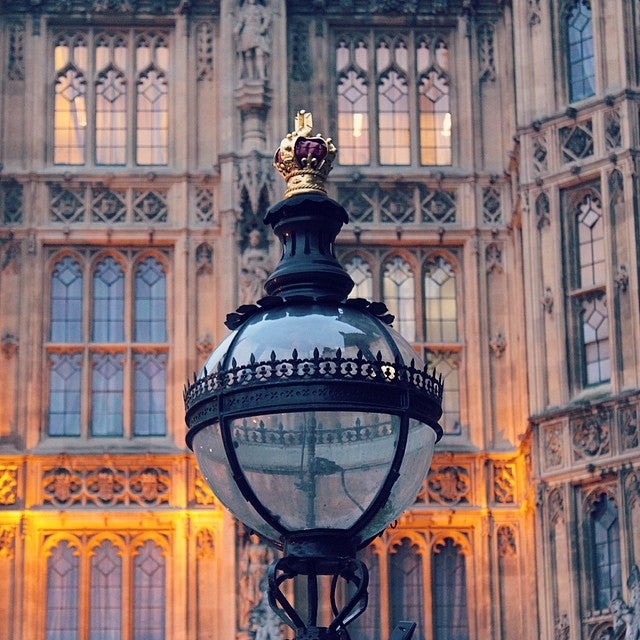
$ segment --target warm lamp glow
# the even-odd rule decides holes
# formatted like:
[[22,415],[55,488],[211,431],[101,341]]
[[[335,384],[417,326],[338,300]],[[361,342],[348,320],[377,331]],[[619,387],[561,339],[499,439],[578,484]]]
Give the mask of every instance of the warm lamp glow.
[[442,128],[441,135],[445,137],[451,137],[451,114],[448,112],[444,115]]
[[358,138],[362,135],[362,131],[364,118],[362,113],[353,113],[353,126],[352,135],[354,138]]

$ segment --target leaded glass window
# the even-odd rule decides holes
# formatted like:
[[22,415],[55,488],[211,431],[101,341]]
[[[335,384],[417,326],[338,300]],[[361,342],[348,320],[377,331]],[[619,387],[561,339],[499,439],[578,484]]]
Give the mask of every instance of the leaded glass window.
[[[77,250],[74,256],[64,254],[52,260],[50,307],[50,338],[46,346],[49,369],[48,402],[48,432],[49,436],[100,437],[161,436],[166,435],[166,390],[168,357],[166,264],[158,254],[135,250],[101,251],[97,249]],[[91,282],[90,292],[82,289],[84,281]]]
[[363,30],[355,33],[339,34],[336,39],[337,105],[339,162],[344,165],[408,165],[412,163],[427,165],[448,165],[452,163],[452,116],[449,87],[450,83],[447,42],[441,37],[410,30],[402,34]]
[[427,342],[454,342],[458,340],[456,285],[455,273],[451,264],[443,256],[437,256],[427,263],[424,276],[425,318],[426,327],[425,335]]
[[617,506],[609,496],[603,494],[594,506],[590,519],[592,539],[591,561],[593,573],[593,587],[594,609],[607,610],[613,597],[616,592],[620,593],[622,588],[620,547],[620,531]]
[[68,541],[63,541],[50,552],[47,562],[46,624],[46,640],[73,640],[78,638],[79,566],[79,559],[77,550]]
[[417,626],[413,637],[417,640],[421,640],[425,637],[423,624],[424,616],[424,609],[423,564],[422,559],[416,548],[409,539],[405,538],[392,552],[389,559],[390,597],[391,627],[404,620],[416,621]]
[[443,543],[435,545],[432,554],[432,598],[433,636],[434,640],[469,640],[469,626],[466,567],[465,557],[452,538],[446,538]]
[[565,19],[566,37],[568,51],[567,56],[569,88],[569,97],[572,102],[584,99],[595,94],[594,48],[593,43],[593,27],[591,5],[590,0],[577,0],[569,6]]
[[397,329],[408,341],[413,342],[416,336],[415,331],[415,292],[414,275],[411,265],[400,256],[394,256],[383,266],[383,299],[389,310],[395,317],[395,325]]
[[607,280],[605,230],[605,222],[598,185],[594,184],[567,190],[563,196],[567,215],[565,228],[568,260],[567,265],[566,280],[573,313],[573,321],[570,325],[570,339],[575,348],[578,366],[572,369],[577,372],[576,386],[581,387],[608,382],[611,377],[611,353],[608,302],[606,288]]
[[145,536],[128,543],[129,534],[84,532],[82,538],[55,541],[48,549],[46,587],[45,640],[165,640],[167,584],[166,550],[156,540]]
[[54,63],[53,146],[53,163],[65,165],[165,165],[169,163],[169,143],[168,128],[169,100],[168,71],[169,65],[168,32],[164,30],[147,31],[138,29],[96,29],[73,32],[62,32],[53,34]]
[[354,286],[349,297],[358,298],[363,298],[371,301],[373,297],[373,275],[369,263],[363,259],[360,255],[355,255],[345,265],[345,269],[354,282]]

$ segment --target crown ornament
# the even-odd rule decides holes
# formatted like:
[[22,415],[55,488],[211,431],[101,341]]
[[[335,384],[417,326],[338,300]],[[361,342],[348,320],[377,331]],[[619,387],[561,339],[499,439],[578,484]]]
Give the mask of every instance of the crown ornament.
[[329,173],[333,167],[333,163],[337,150],[330,138],[324,138],[319,134],[312,135],[313,119],[311,113],[301,110],[296,115],[294,121],[295,130],[287,135],[282,141],[274,156],[274,166],[282,175],[286,183],[285,198],[304,193],[316,193],[326,195],[325,182]]

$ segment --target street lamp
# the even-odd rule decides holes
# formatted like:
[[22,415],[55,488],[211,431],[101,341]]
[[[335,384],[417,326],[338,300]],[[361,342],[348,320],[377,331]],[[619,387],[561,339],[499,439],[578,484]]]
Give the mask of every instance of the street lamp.
[[[348,215],[338,203],[327,197],[324,183],[336,152],[331,140],[312,134],[311,114],[300,112],[296,117],[296,130],[283,140],[273,162],[288,183],[284,200],[270,208],[264,218],[282,243],[282,259],[265,284],[267,296],[228,315],[226,325],[234,331],[211,353],[204,368],[185,389],[187,444],[195,453],[203,476],[222,503],[251,530],[283,550],[283,556],[269,568],[269,600],[276,613],[295,630],[297,640],[337,639],[367,605],[367,567],[355,557],[357,549],[364,547],[412,503],[428,471],[435,443],[441,438],[442,379],[429,372],[408,342],[389,326],[393,319],[383,304],[347,298],[354,282],[334,257],[333,244]],[[308,596],[306,621],[291,605],[280,588],[283,583],[298,576],[307,576]],[[334,620],[326,627],[317,626],[318,576],[333,576],[331,598]],[[344,606],[338,604],[339,579],[351,584]]]

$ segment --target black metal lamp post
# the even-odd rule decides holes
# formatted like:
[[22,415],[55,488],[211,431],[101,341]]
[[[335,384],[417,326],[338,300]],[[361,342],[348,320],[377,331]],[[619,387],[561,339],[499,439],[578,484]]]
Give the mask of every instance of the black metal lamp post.
[[[354,283],[335,258],[332,247],[341,226],[349,221],[345,210],[325,194],[324,183],[336,151],[330,139],[311,135],[311,115],[300,111],[296,121],[297,129],[283,140],[273,162],[288,182],[284,200],[271,207],[264,217],[282,243],[282,260],[264,285],[268,296],[229,315],[226,323],[233,331],[211,354],[203,370],[185,390],[187,445],[195,452],[203,476],[226,507],[249,528],[284,551],[284,556],[269,568],[269,597],[272,608],[296,633],[297,640],[336,639],[344,635],[346,625],[366,609],[368,572],[354,555],[397,518],[414,499],[429,468],[434,446],[443,433],[437,422],[441,415],[442,381],[429,372],[409,344],[389,326],[392,318],[383,304],[346,298]],[[307,576],[308,596],[306,620],[292,607],[279,586],[296,576]],[[333,576],[331,600],[334,619],[327,627],[317,627],[318,575]],[[345,606],[338,606],[337,587],[340,578],[354,585]]]

